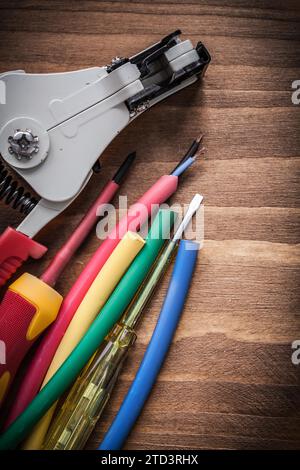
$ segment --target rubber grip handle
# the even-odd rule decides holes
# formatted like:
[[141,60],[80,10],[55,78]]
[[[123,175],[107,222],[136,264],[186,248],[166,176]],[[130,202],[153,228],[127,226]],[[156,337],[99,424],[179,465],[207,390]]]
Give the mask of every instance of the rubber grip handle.
[[8,290],[0,306],[0,336],[1,340],[5,346],[5,364],[0,364],[0,405],[6,394],[21,361],[30,347],[31,342],[26,339],[26,334],[30,324],[36,312],[36,307],[29,302],[20,295],[12,291]]
[[10,227],[8,227],[0,236],[0,286],[4,285],[7,281],[16,271],[28,257],[31,257],[37,259],[44,255],[47,250],[47,248],[20,232]]
[[12,284],[6,293],[0,305],[0,336],[2,355],[0,362],[0,405],[2,404],[21,362],[31,346],[40,334],[49,324],[53,322],[57,315],[63,298],[52,288],[37,278],[26,273]]

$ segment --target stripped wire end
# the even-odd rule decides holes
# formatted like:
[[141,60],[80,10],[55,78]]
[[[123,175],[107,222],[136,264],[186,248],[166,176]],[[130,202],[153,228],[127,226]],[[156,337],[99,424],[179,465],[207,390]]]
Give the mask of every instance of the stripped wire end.
[[205,149],[205,147],[201,147],[194,155],[189,157],[183,161],[178,164],[171,174],[178,177],[184,173],[195,161],[197,158],[198,157],[204,153]]
[[193,157],[197,152],[201,143],[203,138],[203,134],[199,134],[199,135],[192,143],[182,160],[182,162],[190,157]]
[[204,146],[200,148],[194,156],[195,159],[199,157],[205,153],[206,149],[206,146],[205,148]]
[[196,141],[199,145],[203,139],[204,135],[205,134],[199,134],[199,135],[196,140]]
[[195,156],[199,149],[200,144],[203,138],[203,134],[199,134],[199,136],[194,140],[185,154],[176,166],[171,174],[175,174],[173,173],[186,161]]

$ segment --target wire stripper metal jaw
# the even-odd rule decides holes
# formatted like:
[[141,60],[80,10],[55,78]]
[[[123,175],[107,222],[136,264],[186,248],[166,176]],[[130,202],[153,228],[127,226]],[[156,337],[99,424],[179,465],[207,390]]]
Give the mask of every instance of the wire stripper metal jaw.
[[[0,198],[18,208],[27,215],[15,232],[20,234],[19,242],[22,246],[22,236],[33,238],[45,225],[62,211],[75,199],[91,177],[93,166],[104,150],[117,135],[123,129],[134,119],[156,103],[194,82],[203,75],[210,61],[210,55],[201,42],[194,48],[190,40],[181,41],[179,37],[181,33],[179,29],[131,58],[116,58],[107,66],[90,68],[71,72],[46,74],[29,74],[22,71],[12,71],[0,75],[0,82],[5,91],[5,104],[0,104],[0,152],[5,164],[19,174],[40,197],[38,202],[20,190],[0,164]],[[23,256],[24,260],[29,254],[36,257],[41,256],[42,249],[36,250],[37,243],[32,240],[31,251],[38,251],[34,256],[27,247]],[[5,261],[0,239],[0,269]],[[6,253],[10,256],[11,248],[7,242],[11,235],[6,234]]]

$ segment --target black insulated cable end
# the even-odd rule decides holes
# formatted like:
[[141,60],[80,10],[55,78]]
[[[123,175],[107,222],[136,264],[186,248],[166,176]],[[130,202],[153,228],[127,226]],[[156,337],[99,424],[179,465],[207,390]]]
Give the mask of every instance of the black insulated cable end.
[[184,155],[173,170],[171,174],[185,161],[189,158],[195,156],[198,150],[203,138],[203,134],[199,134],[199,135],[192,143],[185,154]]
[[136,157],[136,151],[134,151],[129,154],[123,162],[115,174],[112,179],[115,183],[120,184],[122,181],[127,172],[131,166]]

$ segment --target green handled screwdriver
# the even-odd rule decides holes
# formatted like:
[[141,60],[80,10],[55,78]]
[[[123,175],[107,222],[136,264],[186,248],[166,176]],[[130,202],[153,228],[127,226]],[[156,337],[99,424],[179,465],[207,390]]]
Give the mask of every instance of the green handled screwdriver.
[[137,294],[135,299],[122,317],[121,321],[116,324],[100,347],[92,357],[73,385],[53,423],[46,438],[43,448],[47,450],[78,450],[83,448],[102,413],[109,399],[126,357],[137,336],[134,329],[146,305],[163,274],[173,254],[184,231],[195,213],[199,208],[203,199],[200,194],[196,194],[192,200],[184,217],[173,237],[167,245],[153,269]]

